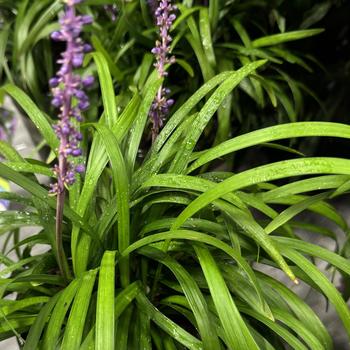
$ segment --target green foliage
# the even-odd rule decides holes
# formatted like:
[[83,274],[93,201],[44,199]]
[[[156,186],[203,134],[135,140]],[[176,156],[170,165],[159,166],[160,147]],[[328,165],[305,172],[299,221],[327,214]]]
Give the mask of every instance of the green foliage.
[[[116,23],[108,22],[98,5],[109,1],[87,1],[80,9],[86,12],[94,11],[99,16],[91,31],[95,50],[86,60],[93,60],[100,82],[93,93],[96,103],[82,127],[85,136],[84,159],[88,170],[68,191],[64,209],[63,246],[73,277],[67,281],[59,275],[54,232],[56,202],[36,175],[44,175],[49,182],[54,176],[49,163],[24,158],[8,144],[0,141],[0,152],[4,159],[0,166],[0,176],[18,185],[27,195],[1,193],[0,197],[16,205],[16,210],[0,212],[0,234],[17,240],[14,249],[18,259],[11,259],[5,246],[0,255],[0,262],[6,266],[0,273],[0,340],[16,335],[26,349],[225,349],[333,349],[333,340],[317,315],[296,292],[265,272],[264,267],[272,267],[295,283],[301,281],[326,297],[334,307],[350,339],[350,314],[346,299],[317,267],[315,258],[325,261],[331,271],[339,271],[347,279],[350,274],[350,264],[333,231],[305,220],[300,222],[300,212],[311,212],[331,222],[346,235],[350,232],[346,222],[331,204],[331,199],[349,190],[350,160],[337,157],[308,157],[297,148],[296,139],[330,137],[350,141],[350,126],[340,123],[300,121],[304,95],[302,85],[281,68],[288,62],[309,68],[308,63],[288,49],[287,42],[320,33],[319,29],[308,29],[318,18],[305,19],[303,30],[285,30],[282,17],[275,13],[280,33],[270,33],[262,26],[257,26],[260,36],[250,34],[245,16],[260,7],[268,7],[265,1],[210,1],[209,8],[187,1],[179,5],[179,14],[174,26],[173,50],[178,59],[179,82],[169,77],[177,100],[165,126],[153,144],[149,145],[149,110],[161,82],[152,68],[152,59],[145,50],[152,46],[151,14],[136,1],[117,1],[121,14]],[[12,58],[18,65],[18,71],[12,66],[13,79],[21,88],[9,83],[0,89],[15,101],[34,124],[54,158],[58,143],[51,127],[52,121],[43,110],[45,103],[42,98],[45,89],[34,72],[24,85],[18,79],[28,77],[38,46],[46,47],[46,55],[51,56],[46,33],[55,26],[54,17],[60,9],[60,3],[17,1],[0,1],[8,7],[15,6],[19,16],[7,24],[16,30],[11,34]],[[236,153],[267,146],[282,150],[283,160],[248,162],[242,170],[232,161]],[[277,120],[286,122],[252,131],[251,111],[263,110],[268,104],[275,108]],[[304,239],[299,228],[332,240],[338,249],[333,252]],[[38,234],[22,240],[17,231],[26,225],[39,227]],[[248,132],[234,136],[229,126],[233,120]],[[46,243],[48,251],[40,255],[34,255],[33,247]],[[52,73],[48,64],[42,72],[44,80]],[[223,30],[228,27],[237,35],[236,41]],[[0,62],[5,49],[0,41]],[[15,301],[6,298],[16,291]],[[287,147],[278,141],[291,140]],[[0,37],[7,38],[10,32],[4,31]]]
[[[100,157],[91,159],[95,164],[92,171],[98,174],[93,183],[83,181],[83,190],[77,193],[77,204],[86,186],[90,186],[89,199],[85,205],[88,216],[67,202],[65,235],[79,226],[76,255],[70,254],[69,245],[65,246],[66,254],[72,258],[72,265],[77,266],[76,258],[86,261],[85,268],[64,288],[60,280],[49,281],[47,274],[41,281],[39,290],[29,287],[34,278],[46,272],[48,265],[42,262],[52,254],[47,252],[42,258],[21,256],[19,263],[8,262],[6,272],[12,277],[3,279],[3,294],[8,294],[19,282],[21,299],[3,304],[3,339],[13,328],[24,335],[27,329],[29,345],[50,348],[58,343],[64,348],[90,347],[115,348],[115,326],[130,334],[124,344],[131,344],[132,334],[136,341],[151,344],[152,332],[167,332],[178,343],[192,349],[219,349],[223,343],[227,348],[258,349],[265,336],[256,326],[261,322],[273,331],[263,342],[277,341],[280,337],[293,346],[303,348],[302,341],[312,347],[330,348],[323,340],[327,333],[309,334],[300,313],[290,313],[287,305],[297,303],[304,307],[301,299],[291,292],[282,293],[277,286],[275,291],[284,302],[276,306],[263,286],[267,277],[256,270],[252,264],[258,258],[261,264],[279,266],[294,280],[294,275],[322,291],[334,305],[348,332],[348,310],[339,293],[303,254],[321,258],[346,273],[350,273],[350,264],[340,256],[302,241],[293,231],[292,224],[296,214],[322,204],[342,184],[350,178],[349,161],[335,158],[303,158],[287,160],[258,167],[233,175],[221,182],[210,172],[194,174],[195,169],[224,155],[247,147],[291,137],[326,136],[349,138],[348,126],[339,124],[306,122],[276,126],[236,137],[196,156],[193,150],[198,138],[187,129],[205,130],[195,125],[212,117],[226,94],[261,62],[254,66],[250,64],[236,74],[228,74],[220,81],[205,105],[201,107],[198,100],[186,109],[185,105],[179,109],[184,111],[180,120],[176,112],[169,122],[173,129],[170,134],[166,127],[161,133],[162,147],[154,146],[144,160],[137,160],[137,166],[127,166],[131,141],[123,143],[114,126],[123,124],[122,129],[131,131],[123,137],[132,141],[135,128],[141,128],[137,117],[130,123],[128,113],[134,113],[127,106],[117,119],[108,118],[110,109],[106,109],[105,116],[96,124],[86,124],[86,128],[93,126],[91,146],[97,141]],[[44,228],[53,221],[50,207],[43,209],[41,201],[35,201],[25,221],[20,215],[11,215],[11,225],[41,225],[42,219],[35,214],[46,210],[48,223],[42,228],[46,242],[52,245]],[[1,176],[16,183],[40,199],[47,199],[44,189],[34,180],[27,179],[11,170],[4,162],[0,168]],[[266,183],[281,178],[300,176],[313,176],[317,174],[333,174],[310,179],[310,186],[303,186],[297,182],[279,188],[267,187]],[[288,207],[278,215],[269,202],[277,198]],[[22,106],[31,105],[30,99],[22,92],[12,95]],[[329,176],[339,176],[323,187],[323,193],[312,197],[308,193],[319,189]],[[251,207],[262,211],[268,220],[267,224],[252,215]],[[139,313],[143,328],[133,328],[130,316]],[[102,89],[105,108],[109,105],[110,86]],[[84,238],[89,237],[87,254],[78,253]],[[40,114],[35,108],[27,108],[28,115],[35,121]],[[237,289],[235,278],[242,279],[246,289]],[[37,172],[23,160],[23,171]],[[292,335],[299,323],[303,330],[298,332],[299,340]],[[154,91],[151,80],[145,85],[145,91]],[[186,145],[186,158],[178,155],[184,152],[177,144]],[[159,157],[164,160],[158,166],[149,168]],[[9,230],[6,220],[7,213],[1,215],[3,225]],[[136,114],[143,115],[145,107],[141,103]],[[200,110],[195,119],[190,117],[196,107]],[[46,129],[37,124],[43,136],[47,137]],[[174,167],[178,159],[183,160],[181,168]],[[158,263],[170,270],[162,269],[157,275]],[[114,186],[102,179],[112,177]],[[168,142],[174,147],[172,152],[167,151]],[[51,272],[56,264],[50,259]],[[318,319],[308,308],[308,315]],[[189,227],[188,231],[178,229],[182,226]],[[210,91],[204,84],[203,91]],[[296,200],[288,201],[297,194]],[[342,221],[342,229],[347,230]]]

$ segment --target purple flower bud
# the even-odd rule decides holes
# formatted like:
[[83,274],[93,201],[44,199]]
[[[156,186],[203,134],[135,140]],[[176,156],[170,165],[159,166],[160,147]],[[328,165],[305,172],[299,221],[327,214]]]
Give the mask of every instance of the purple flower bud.
[[84,78],[83,77],[82,82],[83,86],[87,88],[87,87],[91,87],[93,85],[94,81],[95,80],[93,76],[88,76]]
[[83,58],[84,58],[82,54],[77,54],[73,56],[72,63],[75,68],[81,67],[83,63]]
[[58,184],[56,183],[52,184],[50,184],[50,188],[49,193],[52,194],[57,194],[58,192]]
[[83,51],[84,53],[88,53],[92,51],[92,46],[89,44],[85,43],[83,46]]
[[72,155],[75,157],[81,156],[82,154],[82,150],[79,148],[75,149],[72,150]]
[[93,18],[92,17],[88,15],[85,15],[81,17],[82,23],[85,25],[91,24],[93,22]]
[[55,31],[51,33],[51,38],[56,41],[60,41],[63,40],[63,36],[61,32],[57,31]]
[[72,185],[75,181],[75,173],[73,171],[69,170],[66,174],[64,178],[64,181],[66,185]]
[[80,90],[76,90],[75,92],[75,96],[80,100],[86,100],[88,99],[87,96],[84,91]]
[[67,124],[63,124],[61,127],[62,136],[63,135],[69,135],[71,130],[69,126]]
[[80,173],[80,174],[85,172],[85,166],[83,164],[79,164],[75,167],[75,171],[78,173]]
[[89,108],[90,104],[89,101],[85,100],[82,100],[84,101],[80,101],[78,104],[78,107],[82,110],[87,110],[85,109]]
[[59,84],[59,79],[56,77],[54,77],[50,79],[49,82],[50,87],[57,87]]
[[52,99],[51,104],[55,107],[60,107],[62,103],[62,99],[61,99],[57,97],[56,97]]
[[161,53],[161,49],[159,47],[155,47],[150,51],[155,55],[159,55]]

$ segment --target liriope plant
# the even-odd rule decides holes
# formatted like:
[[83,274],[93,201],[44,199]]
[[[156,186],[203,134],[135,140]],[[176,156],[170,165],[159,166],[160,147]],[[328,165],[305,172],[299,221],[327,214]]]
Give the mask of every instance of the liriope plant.
[[[6,142],[0,141],[0,151],[5,160],[0,165],[0,176],[22,188],[27,195],[0,191],[0,198],[10,201],[17,209],[0,213],[0,232],[10,240],[22,227],[37,226],[39,233],[23,239],[16,238],[14,248],[2,250],[0,257],[5,268],[0,271],[0,340],[16,336],[23,349],[287,349],[332,349],[333,339],[317,315],[297,294],[262,269],[265,265],[283,273],[297,286],[301,281],[323,294],[334,307],[350,338],[350,312],[343,297],[333,284],[315,265],[315,258],[321,259],[345,276],[350,275],[350,264],[338,251],[333,252],[305,240],[299,234],[298,227],[337,240],[333,232],[317,225],[296,220],[298,213],[309,211],[325,217],[347,234],[349,230],[344,219],[328,201],[349,190],[350,161],[346,159],[304,156],[261,165],[236,172],[218,171],[217,164],[226,156],[248,148],[271,144],[289,152],[294,150],[275,143],[281,140],[309,137],[325,137],[350,138],[350,126],[342,124],[322,122],[298,122],[278,125],[235,136],[210,148],[201,148],[199,142],[224,101],[244,80],[255,75],[269,63],[265,60],[252,60],[234,70],[226,70],[210,78],[189,97],[171,110],[166,124],[148,150],[142,143],[150,129],[150,112],[163,81],[158,72],[142,72],[144,83],[138,88],[132,87],[130,97],[119,106],[120,96],[116,92],[106,55],[99,49],[89,54],[85,61],[93,61],[97,70],[102,106],[96,122],[87,121],[79,125],[83,138],[80,162],[86,164],[86,172],[65,183],[63,200],[53,196],[42,176],[54,184],[63,176],[50,163],[24,158]],[[10,96],[23,110],[36,127],[54,157],[60,158],[61,152],[51,119],[18,87],[8,83],[0,91]],[[57,202],[62,206],[61,233],[57,236]],[[32,249],[41,244],[48,246],[48,251],[36,256]],[[60,91],[54,91],[54,98],[60,97]],[[8,257],[13,250],[18,258]]]
[[[289,48],[288,43],[322,33],[321,29],[306,29],[300,24],[289,26],[288,18],[283,18],[278,12],[284,3],[273,5],[267,1],[258,2],[254,1],[219,1],[215,0],[208,3],[191,1],[178,2],[178,17],[171,30],[171,34],[174,38],[171,48],[178,58],[170,74],[172,93],[176,95],[180,88],[183,101],[187,98],[206,81],[222,71],[234,69],[257,59],[269,59],[270,63],[262,75],[255,73],[243,80],[234,94],[229,95],[218,111],[218,122],[213,124],[210,135],[210,142],[215,144],[224,140],[233,134],[233,128],[238,122],[240,130],[250,130],[275,121],[294,121],[303,117],[304,97],[309,94],[317,99],[308,88],[303,80],[299,81],[290,74],[295,72],[291,66],[300,66],[307,71],[311,71],[314,64],[306,57],[307,51],[302,54]],[[2,15],[7,21],[1,26],[0,41],[0,80],[13,83],[20,87],[32,97],[37,105],[46,110],[49,105],[49,91],[47,82],[55,70],[55,61],[54,56],[58,54],[57,46],[50,41],[48,33],[58,28],[56,17],[62,12],[61,0],[52,1],[44,0],[32,4],[26,1],[11,1],[3,0],[0,4],[0,23]],[[89,28],[92,46],[104,55],[107,61],[114,81],[120,91],[120,103],[124,107],[124,99],[130,98],[129,88],[131,84],[143,89],[144,79],[152,67],[153,59],[150,51],[153,45],[156,33],[151,1],[110,1],[91,0],[79,4],[79,9],[86,14],[93,14],[95,18],[94,24]],[[257,12],[276,17],[276,26],[266,25],[264,18],[259,17],[259,25],[252,20]],[[96,110],[92,108],[87,118],[95,120]],[[100,101],[96,100],[93,105],[98,106]]]
[[[71,277],[60,276],[55,235],[55,215],[56,201],[38,180],[37,175],[46,175],[54,182],[55,175],[47,163],[22,158],[8,143],[0,142],[1,153],[7,159],[0,164],[0,176],[16,184],[27,192],[27,196],[4,192],[0,196],[18,205],[21,209],[1,213],[1,233],[10,236],[23,226],[39,226],[40,232],[16,243],[18,262],[9,258],[6,251],[2,252],[1,259],[6,268],[1,271],[1,306],[0,339],[17,335],[25,349],[116,349],[282,349],[287,345],[296,349],[332,349],[332,338],[313,310],[295,293],[276,279],[257,269],[256,262],[282,271],[296,284],[302,281],[323,294],[335,308],[346,330],[350,335],[350,312],[339,291],[315,265],[313,258],[320,258],[345,275],[350,273],[350,263],[338,254],[304,240],[298,235],[296,215],[306,209],[328,218],[347,233],[348,228],[344,220],[326,200],[347,191],[350,177],[350,163],[348,159],[303,157],[266,164],[237,173],[219,172],[210,164],[225,155],[262,144],[290,138],[323,136],[350,138],[350,127],[342,124],[322,122],[301,122],[278,125],[237,136],[209,149],[195,150],[196,145],[205,128],[225,98],[245,78],[262,68],[266,61],[254,61],[235,71],[226,71],[212,78],[174,112],[146,155],[140,158],[138,152],[152,102],[161,83],[155,71],[149,76],[144,89],[135,92],[124,110],[119,112],[115,104],[115,93],[106,61],[100,52],[90,54],[98,69],[103,107],[102,116],[97,123],[82,123],[83,134],[88,141],[83,146],[87,173],[69,187],[63,211],[63,245]],[[23,108],[53,152],[57,151],[57,139],[45,114],[19,89],[11,84],[1,88]],[[37,244],[49,244],[49,251],[38,256],[30,253]],[[309,229],[317,234],[333,235],[321,227],[310,224]],[[287,178],[289,183],[279,186],[274,181]],[[198,111],[196,107],[202,100],[207,100]],[[253,214],[256,210],[263,214],[258,219]],[[15,291],[15,300],[6,299]]]

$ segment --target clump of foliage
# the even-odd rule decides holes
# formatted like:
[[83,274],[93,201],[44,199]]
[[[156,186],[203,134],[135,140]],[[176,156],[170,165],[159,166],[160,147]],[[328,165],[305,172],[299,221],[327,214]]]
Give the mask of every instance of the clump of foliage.
[[[327,261],[330,271],[338,271],[347,279],[350,273],[350,265],[339,246],[334,252],[307,241],[299,233],[300,228],[338,242],[333,231],[312,223],[298,221],[298,213],[310,211],[330,220],[347,235],[350,229],[344,219],[330,203],[331,199],[348,192],[350,176],[350,160],[336,157],[307,157],[292,147],[296,139],[318,137],[350,139],[350,126],[341,123],[298,121],[296,117],[302,110],[303,87],[278,66],[287,60],[309,69],[308,63],[285,47],[287,42],[321,33],[319,29],[284,31],[282,16],[273,13],[281,33],[270,34],[260,25],[255,26],[253,40],[245,26],[245,16],[257,6],[266,7],[266,2],[210,1],[209,7],[186,1],[177,4],[178,12],[172,27],[172,53],[177,56],[166,81],[177,101],[169,110],[165,124],[151,144],[150,111],[157,95],[164,87],[164,77],[153,67],[154,59],[151,53],[156,32],[151,13],[146,1],[116,1],[117,14],[114,20],[114,7],[103,8],[102,1],[68,1],[77,6],[80,12],[98,17],[85,37],[90,38],[94,48],[76,68],[87,74],[97,71],[98,79],[90,93],[91,107],[80,127],[79,163],[85,164],[85,174],[79,171],[63,190],[66,196],[54,197],[42,181],[42,174],[55,184],[61,174],[52,166],[60,154],[60,141],[53,129],[54,122],[45,111],[45,86],[25,85],[20,88],[11,82],[1,87],[1,92],[10,96],[35,125],[50,153],[46,162],[23,158],[9,143],[0,140],[0,151],[5,159],[0,165],[0,176],[20,186],[28,195],[0,191],[0,198],[10,201],[16,209],[0,212],[0,231],[9,240],[14,236],[17,259],[11,259],[4,248],[0,256],[5,268],[0,271],[1,310],[0,315],[0,340],[16,335],[23,349],[234,349],[332,349],[333,339],[314,311],[293,291],[260,268],[267,266],[285,274],[296,285],[301,281],[325,296],[334,307],[350,338],[350,314],[345,298],[315,264],[315,258]],[[34,16],[24,15],[28,2],[16,1],[19,15],[27,19],[26,38],[22,37],[22,55],[20,59],[34,64],[37,45],[51,45],[47,35],[58,27],[53,17],[62,9],[62,2],[35,2],[30,8]],[[277,161],[246,163],[243,171],[232,161],[248,149],[260,146],[279,149],[284,159]],[[251,130],[249,111],[266,110],[268,104],[276,109],[276,125]],[[38,226],[39,233],[21,240],[18,231],[26,226]],[[24,64],[17,73],[12,65],[13,82],[22,79],[28,66]],[[48,245],[48,251],[35,256],[31,250],[40,244]],[[48,64],[42,71],[47,80],[55,74]],[[45,48],[48,61],[53,61],[54,49]],[[233,133],[235,123],[241,123],[242,134]],[[23,48],[27,38],[38,38]],[[62,221],[57,213],[58,202],[61,207]],[[293,140],[287,147],[281,140]],[[234,33],[239,42],[228,36]],[[292,96],[284,92],[287,85]]]

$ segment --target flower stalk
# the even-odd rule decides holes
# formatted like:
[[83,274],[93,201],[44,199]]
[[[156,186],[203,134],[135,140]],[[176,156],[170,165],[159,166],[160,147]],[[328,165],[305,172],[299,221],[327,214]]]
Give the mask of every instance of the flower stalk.
[[57,195],[56,216],[56,241],[58,262],[61,274],[67,279],[69,275],[69,270],[63,248],[62,237],[63,211],[66,193],[66,187],[71,185],[75,182],[77,173],[83,173],[85,169],[83,164],[77,164],[71,159],[82,156],[82,151],[78,144],[82,140],[82,136],[77,127],[78,123],[82,120],[81,112],[85,110],[89,107],[89,101],[84,89],[92,85],[94,81],[92,76],[83,78],[74,72],[75,69],[81,67],[83,63],[84,53],[91,51],[91,46],[82,41],[80,34],[84,25],[92,23],[92,17],[77,15],[75,5],[82,2],[82,0],[64,0],[65,4],[65,12],[59,21],[61,26],[60,30],[52,33],[51,38],[55,41],[59,41],[66,42],[66,49],[61,55],[57,62],[61,66],[56,76],[50,79],[49,83],[52,90],[52,105],[59,110],[59,121],[54,127],[55,133],[59,139],[58,162],[54,167],[54,172],[57,177],[57,182],[51,185],[50,193]]
[[[176,9],[176,6],[172,5],[170,0],[160,0],[158,7],[155,11],[156,23],[159,29],[159,40],[156,41],[156,45],[151,52],[155,55],[156,61],[154,65],[157,69],[159,78],[167,76],[166,67],[167,64],[173,64],[175,61],[175,57],[170,55],[170,44],[173,38],[168,34],[172,24],[176,18],[175,14],[173,13]],[[163,125],[164,120],[169,111],[169,107],[174,103],[174,99],[168,99],[168,95],[170,94],[170,89],[166,88],[161,85],[153,102],[151,107],[150,114],[153,126],[152,129],[152,141],[153,143]]]

